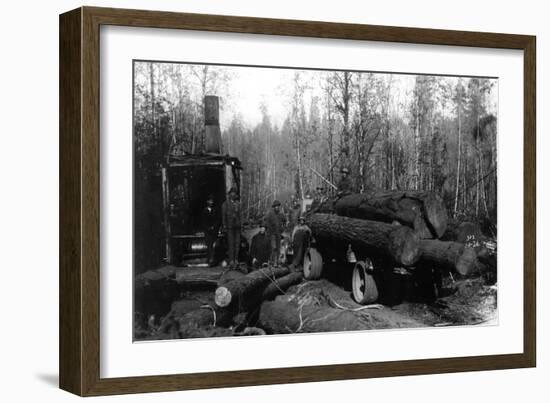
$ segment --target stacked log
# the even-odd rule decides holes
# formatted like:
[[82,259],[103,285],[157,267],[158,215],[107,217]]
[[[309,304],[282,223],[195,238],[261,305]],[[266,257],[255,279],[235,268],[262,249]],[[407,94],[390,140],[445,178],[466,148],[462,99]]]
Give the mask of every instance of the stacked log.
[[377,254],[381,253],[392,259],[397,265],[409,266],[414,264],[420,257],[419,238],[413,230],[405,226],[395,225],[374,221],[344,217],[332,214],[313,214],[308,217],[308,223],[316,240],[321,243],[335,245],[341,249],[345,248],[348,244],[359,250],[365,249]]
[[478,266],[477,254],[474,248],[469,247],[463,243],[449,241],[427,240],[422,240],[420,244],[422,255],[422,260],[432,262],[457,272],[462,275],[470,275]]
[[[496,255],[493,250],[487,248],[488,238],[482,235],[478,225],[469,222],[463,223],[450,222],[444,202],[438,194],[425,191],[384,191],[348,195],[325,202],[311,214],[308,221],[316,239],[321,241],[321,248],[325,250],[331,248],[345,251],[347,244],[351,244],[354,250],[362,248],[370,253],[382,251],[398,265],[411,266],[419,261],[418,267],[424,262],[433,263],[464,275],[470,274],[477,270],[493,270],[496,266]],[[410,228],[421,242],[417,241],[417,251],[413,254],[415,241],[410,235],[403,232],[391,235],[390,223],[397,224]]]
[[333,209],[335,213],[341,216],[391,223],[396,221],[413,229],[421,239],[438,239],[444,234],[447,227],[448,215],[443,199],[438,195],[432,192],[420,191],[386,191],[363,194],[353,194],[342,197],[333,202]]
[[477,258],[477,267],[480,271],[496,273],[497,266],[496,245],[496,240],[484,234],[479,224],[474,222],[463,222],[451,221],[442,239],[449,240],[460,243],[464,243],[466,246],[475,251]]

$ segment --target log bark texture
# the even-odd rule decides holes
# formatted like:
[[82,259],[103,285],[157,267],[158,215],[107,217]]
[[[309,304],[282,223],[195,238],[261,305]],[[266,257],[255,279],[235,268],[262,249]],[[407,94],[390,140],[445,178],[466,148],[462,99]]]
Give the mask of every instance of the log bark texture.
[[333,204],[334,213],[343,216],[391,223],[395,221],[413,228],[420,238],[425,239],[439,238],[444,234],[447,227],[448,213],[442,198],[437,193],[422,191],[386,191],[380,192],[350,195],[339,198]]
[[320,244],[336,246],[345,252],[347,245],[351,244],[355,252],[384,254],[392,259],[395,263],[405,266],[412,266],[420,257],[420,240],[413,230],[408,227],[367,220],[339,216],[332,214],[313,214],[308,217],[308,223],[316,240]]
[[252,272],[240,278],[228,282],[218,287],[215,293],[215,302],[217,306],[223,308],[230,307],[234,310],[243,311],[247,311],[250,305],[257,301],[255,295],[260,294],[266,286],[274,280],[290,273],[288,267],[279,267],[277,268],[263,268]]
[[457,272],[462,275],[467,275],[477,268],[478,263],[477,256],[475,249],[458,242],[451,242],[435,240],[422,240],[420,244],[422,255],[422,259],[444,266]]
[[209,307],[205,306],[189,312],[177,318],[180,326],[194,326],[198,327],[217,326],[227,326],[231,324],[234,313],[229,310],[211,306]]
[[222,336],[231,336],[231,332],[227,333],[226,327],[229,327],[233,322],[234,313],[225,309],[220,309],[214,306],[202,306],[183,314],[174,309],[167,315],[163,319],[156,333],[156,337],[160,339],[192,338],[201,337],[210,337],[215,335]]
[[265,301],[274,299],[275,297],[284,293],[291,286],[297,284],[301,282],[303,278],[303,271],[299,271],[297,272],[293,272],[286,275],[277,279],[273,282],[268,285],[263,291],[261,295],[261,301]]
[[358,330],[372,329],[372,325],[362,319],[360,314],[326,306],[320,306],[306,305],[301,308],[296,307],[287,296],[281,296],[272,301],[267,301],[262,304],[259,319],[260,326],[271,334],[322,332]]
[[409,317],[404,316],[390,309],[365,309],[350,299],[349,292],[326,280],[320,280],[305,283],[300,287],[293,287],[284,295],[276,297],[274,301],[265,301],[261,306],[259,317],[259,326],[271,334],[341,331],[404,327],[405,328],[418,327],[424,325]]

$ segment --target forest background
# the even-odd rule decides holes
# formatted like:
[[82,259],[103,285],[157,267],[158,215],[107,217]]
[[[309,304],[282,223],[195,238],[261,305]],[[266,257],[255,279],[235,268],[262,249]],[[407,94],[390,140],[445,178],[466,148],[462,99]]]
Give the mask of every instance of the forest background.
[[[452,219],[476,221],[496,233],[497,213],[497,142],[498,80],[493,78],[314,70],[147,62],[135,61],[134,66],[134,122],[135,202],[144,206],[159,206],[157,195],[149,191],[170,154],[202,153],[204,149],[204,95],[220,96],[220,117],[224,154],[238,157],[243,164],[241,195],[245,221],[253,222],[263,215],[274,199],[289,203],[292,198],[303,199],[313,195],[317,187],[323,187],[327,197],[335,191],[330,184],[338,183],[340,168],[348,167],[356,192],[367,192],[381,190],[427,190],[439,193],[444,198]],[[147,222],[160,218],[160,212],[149,212]]]

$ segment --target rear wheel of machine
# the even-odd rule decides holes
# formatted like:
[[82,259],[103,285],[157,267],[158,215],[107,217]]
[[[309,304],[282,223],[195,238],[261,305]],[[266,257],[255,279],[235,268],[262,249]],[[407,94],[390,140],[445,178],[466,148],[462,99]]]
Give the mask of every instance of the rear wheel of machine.
[[305,279],[310,280],[316,280],[320,278],[322,273],[323,262],[321,254],[314,248],[308,248],[304,256],[303,265],[303,271]]
[[364,305],[374,303],[378,298],[378,290],[372,274],[374,269],[373,265],[370,259],[366,258],[365,261],[358,261],[355,265],[352,276],[352,288],[354,300],[358,303]]

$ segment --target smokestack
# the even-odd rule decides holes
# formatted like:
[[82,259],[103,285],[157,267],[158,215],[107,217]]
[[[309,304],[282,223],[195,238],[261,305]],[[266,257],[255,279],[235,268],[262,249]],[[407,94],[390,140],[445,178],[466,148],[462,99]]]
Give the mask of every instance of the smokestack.
[[221,133],[219,123],[219,98],[216,96],[205,96],[204,102],[205,128],[205,153],[212,153],[221,154]]

